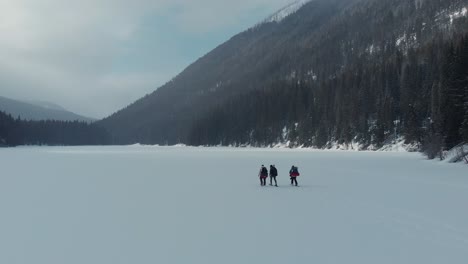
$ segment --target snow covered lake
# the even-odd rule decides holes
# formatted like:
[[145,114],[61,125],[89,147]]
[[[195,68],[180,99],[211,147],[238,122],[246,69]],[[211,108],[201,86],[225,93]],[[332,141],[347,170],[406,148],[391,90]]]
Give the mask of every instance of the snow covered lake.
[[[0,263],[29,264],[144,264],[148,263],[253,264],[298,263],[415,264],[468,263],[468,166],[427,161],[420,154],[321,151],[272,149],[243,149],[127,146],[123,147],[57,147],[0,149]],[[277,164],[279,187],[260,187],[257,175],[261,164]],[[300,187],[290,186],[287,172],[292,164],[299,166],[301,175],[298,179]]]

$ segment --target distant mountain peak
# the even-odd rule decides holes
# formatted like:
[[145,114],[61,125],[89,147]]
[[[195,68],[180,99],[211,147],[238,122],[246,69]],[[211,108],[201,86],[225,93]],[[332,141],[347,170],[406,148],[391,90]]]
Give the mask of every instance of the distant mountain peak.
[[33,101],[29,100],[21,101],[8,98],[0,96],[0,111],[6,113],[11,114],[14,118],[19,117],[24,120],[48,120],[71,121],[75,121],[75,120],[87,122],[92,122],[96,119],[82,116],[66,110],[62,107],[57,104],[48,102],[40,101]]
[[278,11],[263,21],[263,23],[277,22],[278,23],[285,19],[287,17],[297,12],[300,8],[312,0],[296,0]]
[[35,100],[31,100],[33,101],[24,101],[27,103],[38,106],[44,108],[48,109],[64,111],[68,111],[68,110],[61,106],[57,104],[51,102]]

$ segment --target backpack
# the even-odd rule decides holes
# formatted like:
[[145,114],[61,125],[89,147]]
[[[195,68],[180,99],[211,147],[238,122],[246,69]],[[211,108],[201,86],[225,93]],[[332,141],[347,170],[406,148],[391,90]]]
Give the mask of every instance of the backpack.
[[261,171],[261,175],[268,175],[268,171],[267,171],[266,167],[263,167]]
[[298,169],[297,167],[293,167],[292,172],[292,173],[297,174],[299,174]]
[[272,167],[270,171],[270,175],[275,176],[279,175],[278,174],[277,169],[274,167]]
[[298,169],[297,167],[292,167],[291,171],[290,172],[290,176],[295,177],[300,176],[300,172],[299,174]]

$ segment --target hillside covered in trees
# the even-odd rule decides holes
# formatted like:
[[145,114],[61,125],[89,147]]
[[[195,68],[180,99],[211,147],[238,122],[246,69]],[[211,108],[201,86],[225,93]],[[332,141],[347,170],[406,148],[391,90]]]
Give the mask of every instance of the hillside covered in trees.
[[319,82],[283,81],[268,85],[260,89],[237,96],[211,110],[204,118],[197,121],[190,132],[189,142],[193,144],[224,145],[228,144],[239,145],[250,143],[261,145],[270,145],[278,142],[291,141],[293,145],[312,146],[322,148],[331,142],[343,143],[358,142],[365,148],[370,146],[379,147],[385,142],[403,135],[407,141],[423,143],[422,147],[433,154],[442,148],[450,149],[463,141],[468,142],[468,34],[448,40],[440,40],[429,43],[418,49],[410,49],[406,55],[398,51],[387,58],[370,63],[358,60],[354,66],[344,71],[338,76]]
[[74,146],[83,145],[104,145],[110,143],[110,137],[106,130],[93,124],[85,122],[73,121],[55,121],[51,120],[43,121],[28,121],[19,119],[15,119],[10,115],[0,111],[0,146],[36,145],[44,145],[57,146],[70,145]]
[[409,142],[421,143],[424,149],[434,153],[451,147],[467,139],[468,123],[468,34],[467,0],[316,0],[307,3],[298,11],[282,20],[261,23],[234,37],[194,63],[179,75],[162,87],[99,123],[112,133],[113,143],[123,144],[132,143],[166,144],[183,143],[194,145],[245,145],[264,146],[288,141],[293,146],[327,147],[333,142],[348,143],[357,142],[365,148],[370,146],[377,147],[394,138],[402,136]]

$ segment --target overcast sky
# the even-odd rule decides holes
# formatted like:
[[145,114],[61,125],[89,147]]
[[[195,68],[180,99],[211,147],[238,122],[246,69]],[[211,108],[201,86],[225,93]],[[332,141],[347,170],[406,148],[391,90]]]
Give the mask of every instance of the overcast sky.
[[39,100],[53,102],[80,114],[98,118],[107,116],[157,88],[169,80],[191,63],[234,35],[252,26],[293,0],[112,0],[0,0],[0,96],[23,100]]

